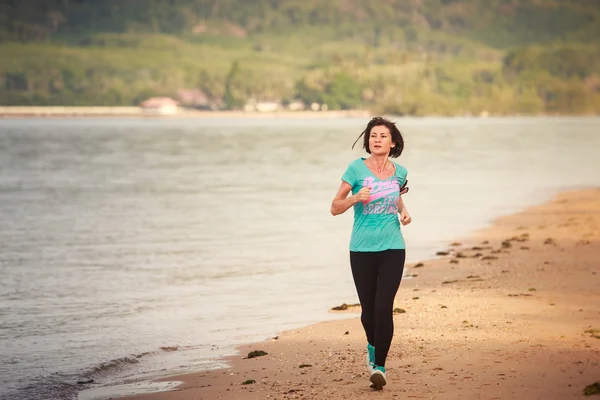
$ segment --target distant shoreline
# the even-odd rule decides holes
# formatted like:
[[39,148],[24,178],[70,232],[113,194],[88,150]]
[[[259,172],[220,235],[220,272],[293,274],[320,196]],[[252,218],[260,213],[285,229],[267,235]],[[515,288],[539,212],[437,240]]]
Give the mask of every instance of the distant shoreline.
[[97,107],[45,106],[11,106],[9,107],[0,107],[0,118],[11,118],[66,117],[70,118],[85,117],[124,117],[147,118],[339,118],[362,117],[369,117],[373,114],[367,110],[344,110],[322,111],[290,111],[286,110],[267,112],[221,111],[181,110],[174,114],[162,114],[145,110],[140,107]]
[[[0,119],[17,118],[107,118],[116,117],[139,118],[167,118],[172,119],[199,118],[203,119],[220,118],[231,118],[235,119],[248,118],[264,119],[279,118],[310,118],[314,119],[333,118],[369,118],[377,114],[368,110],[337,110],[319,111],[305,110],[299,111],[281,110],[265,112],[254,111],[250,112],[240,110],[228,111],[188,110],[183,108],[174,114],[162,114],[146,110],[140,107],[130,107],[126,106],[116,107],[94,106],[85,107],[71,106],[0,106]],[[551,113],[523,114],[494,114],[485,112],[480,114],[466,114],[445,115],[435,114],[419,116],[410,115],[393,117],[416,117],[478,118],[499,117],[598,117],[600,114],[592,113],[557,114]]]

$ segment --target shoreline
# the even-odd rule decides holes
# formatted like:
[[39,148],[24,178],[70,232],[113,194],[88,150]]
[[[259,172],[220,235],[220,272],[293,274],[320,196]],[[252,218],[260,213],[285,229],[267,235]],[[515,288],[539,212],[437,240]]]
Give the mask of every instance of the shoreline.
[[[408,264],[406,273],[414,278],[403,280],[394,305],[407,311],[394,317],[395,334],[387,365],[389,382],[382,393],[406,398],[449,399],[569,399],[584,398],[583,389],[600,380],[600,338],[600,311],[594,304],[600,304],[600,268],[597,263],[600,246],[600,188],[562,192],[552,200],[494,220],[491,226],[476,231],[457,245],[441,250],[449,253],[440,258],[421,261],[425,265]],[[133,400],[192,399],[285,398],[323,399],[368,398],[378,394],[369,389],[364,363],[364,337],[357,308],[350,308],[353,318],[322,322],[299,329],[283,332],[275,339],[240,346],[238,355],[224,358],[228,368],[157,379],[153,382],[183,382],[172,391],[124,396],[118,398]],[[243,357],[253,350],[265,350],[268,355],[249,359]],[[98,387],[96,394],[101,397],[102,390]]]
[[[320,119],[325,118],[370,118],[376,115],[381,115],[369,110],[332,110],[322,111],[302,110],[296,111],[284,110],[268,111],[264,112],[236,110],[228,111],[224,110],[220,111],[194,110],[182,109],[173,114],[162,114],[152,111],[145,111],[142,107],[129,106],[0,106],[0,119],[39,118],[128,118],[151,119],[190,119],[233,118],[238,119],[245,118],[260,119],[283,118],[287,119],[302,118]],[[535,114],[480,114],[464,113],[451,115],[435,114],[418,116],[414,115],[394,115],[393,118],[469,118],[484,119],[488,118],[535,117],[598,117],[600,114],[592,113],[570,114],[541,113]]]
[[23,107],[11,106],[6,107],[0,106],[0,118],[95,118],[124,117],[129,118],[152,119],[223,118],[342,118],[369,117],[373,114],[367,110],[359,110],[297,111],[282,110],[267,112],[223,111],[181,110],[173,114],[162,114],[151,111],[147,111],[140,107],[108,107],[100,106],[82,107],[60,106],[27,106]]

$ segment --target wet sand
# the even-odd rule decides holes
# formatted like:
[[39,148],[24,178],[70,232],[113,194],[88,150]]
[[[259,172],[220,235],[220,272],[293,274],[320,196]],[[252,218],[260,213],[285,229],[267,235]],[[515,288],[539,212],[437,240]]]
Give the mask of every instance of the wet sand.
[[[497,220],[493,225],[456,244],[440,249],[450,254],[422,262],[423,266],[408,264],[406,273],[415,276],[402,282],[395,304],[406,312],[394,315],[395,334],[387,363],[388,384],[381,392],[370,389],[365,363],[366,340],[358,316],[360,309],[351,307],[352,319],[322,323],[283,333],[275,339],[240,347],[240,355],[229,358],[230,368],[173,377],[161,381],[183,381],[174,391],[133,396],[126,399],[147,400],[178,399],[369,399],[373,398],[398,399],[567,399],[590,398],[583,395],[584,387],[600,380],[600,188],[563,193],[551,202]],[[264,350],[268,355],[252,358],[244,358],[252,350]]]

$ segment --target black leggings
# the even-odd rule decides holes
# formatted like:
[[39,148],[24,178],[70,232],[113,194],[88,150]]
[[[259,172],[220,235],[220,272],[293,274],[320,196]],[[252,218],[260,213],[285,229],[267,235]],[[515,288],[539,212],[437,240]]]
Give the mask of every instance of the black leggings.
[[391,343],[394,329],[393,324],[393,309],[394,299],[402,278],[406,254],[404,249],[376,252],[350,252],[350,260],[353,277],[362,309],[361,320],[369,343],[375,347],[375,365],[384,366]]

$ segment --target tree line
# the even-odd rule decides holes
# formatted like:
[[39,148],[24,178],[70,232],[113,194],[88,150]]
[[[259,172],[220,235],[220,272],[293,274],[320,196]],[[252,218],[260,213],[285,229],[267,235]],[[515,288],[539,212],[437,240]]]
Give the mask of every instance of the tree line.
[[293,101],[326,104],[328,109],[365,108],[389,113],[421,115],[437,114],[450,115],[486,112],[500,114],[523,113],[597,113],[600,109],[600,47],[597,41],[599,3],[580,0],[561,2],[553,0],[437,0],[340,1],[260,0],[249,2],[238,0],[108,0],[100,2],[88,0],[7,0],[0,8],[0,98],[1,105],[135,105],[154,95],[180,97],[183,90],[200,92],[214,108],[238,109],[251,99],[289,103]]

